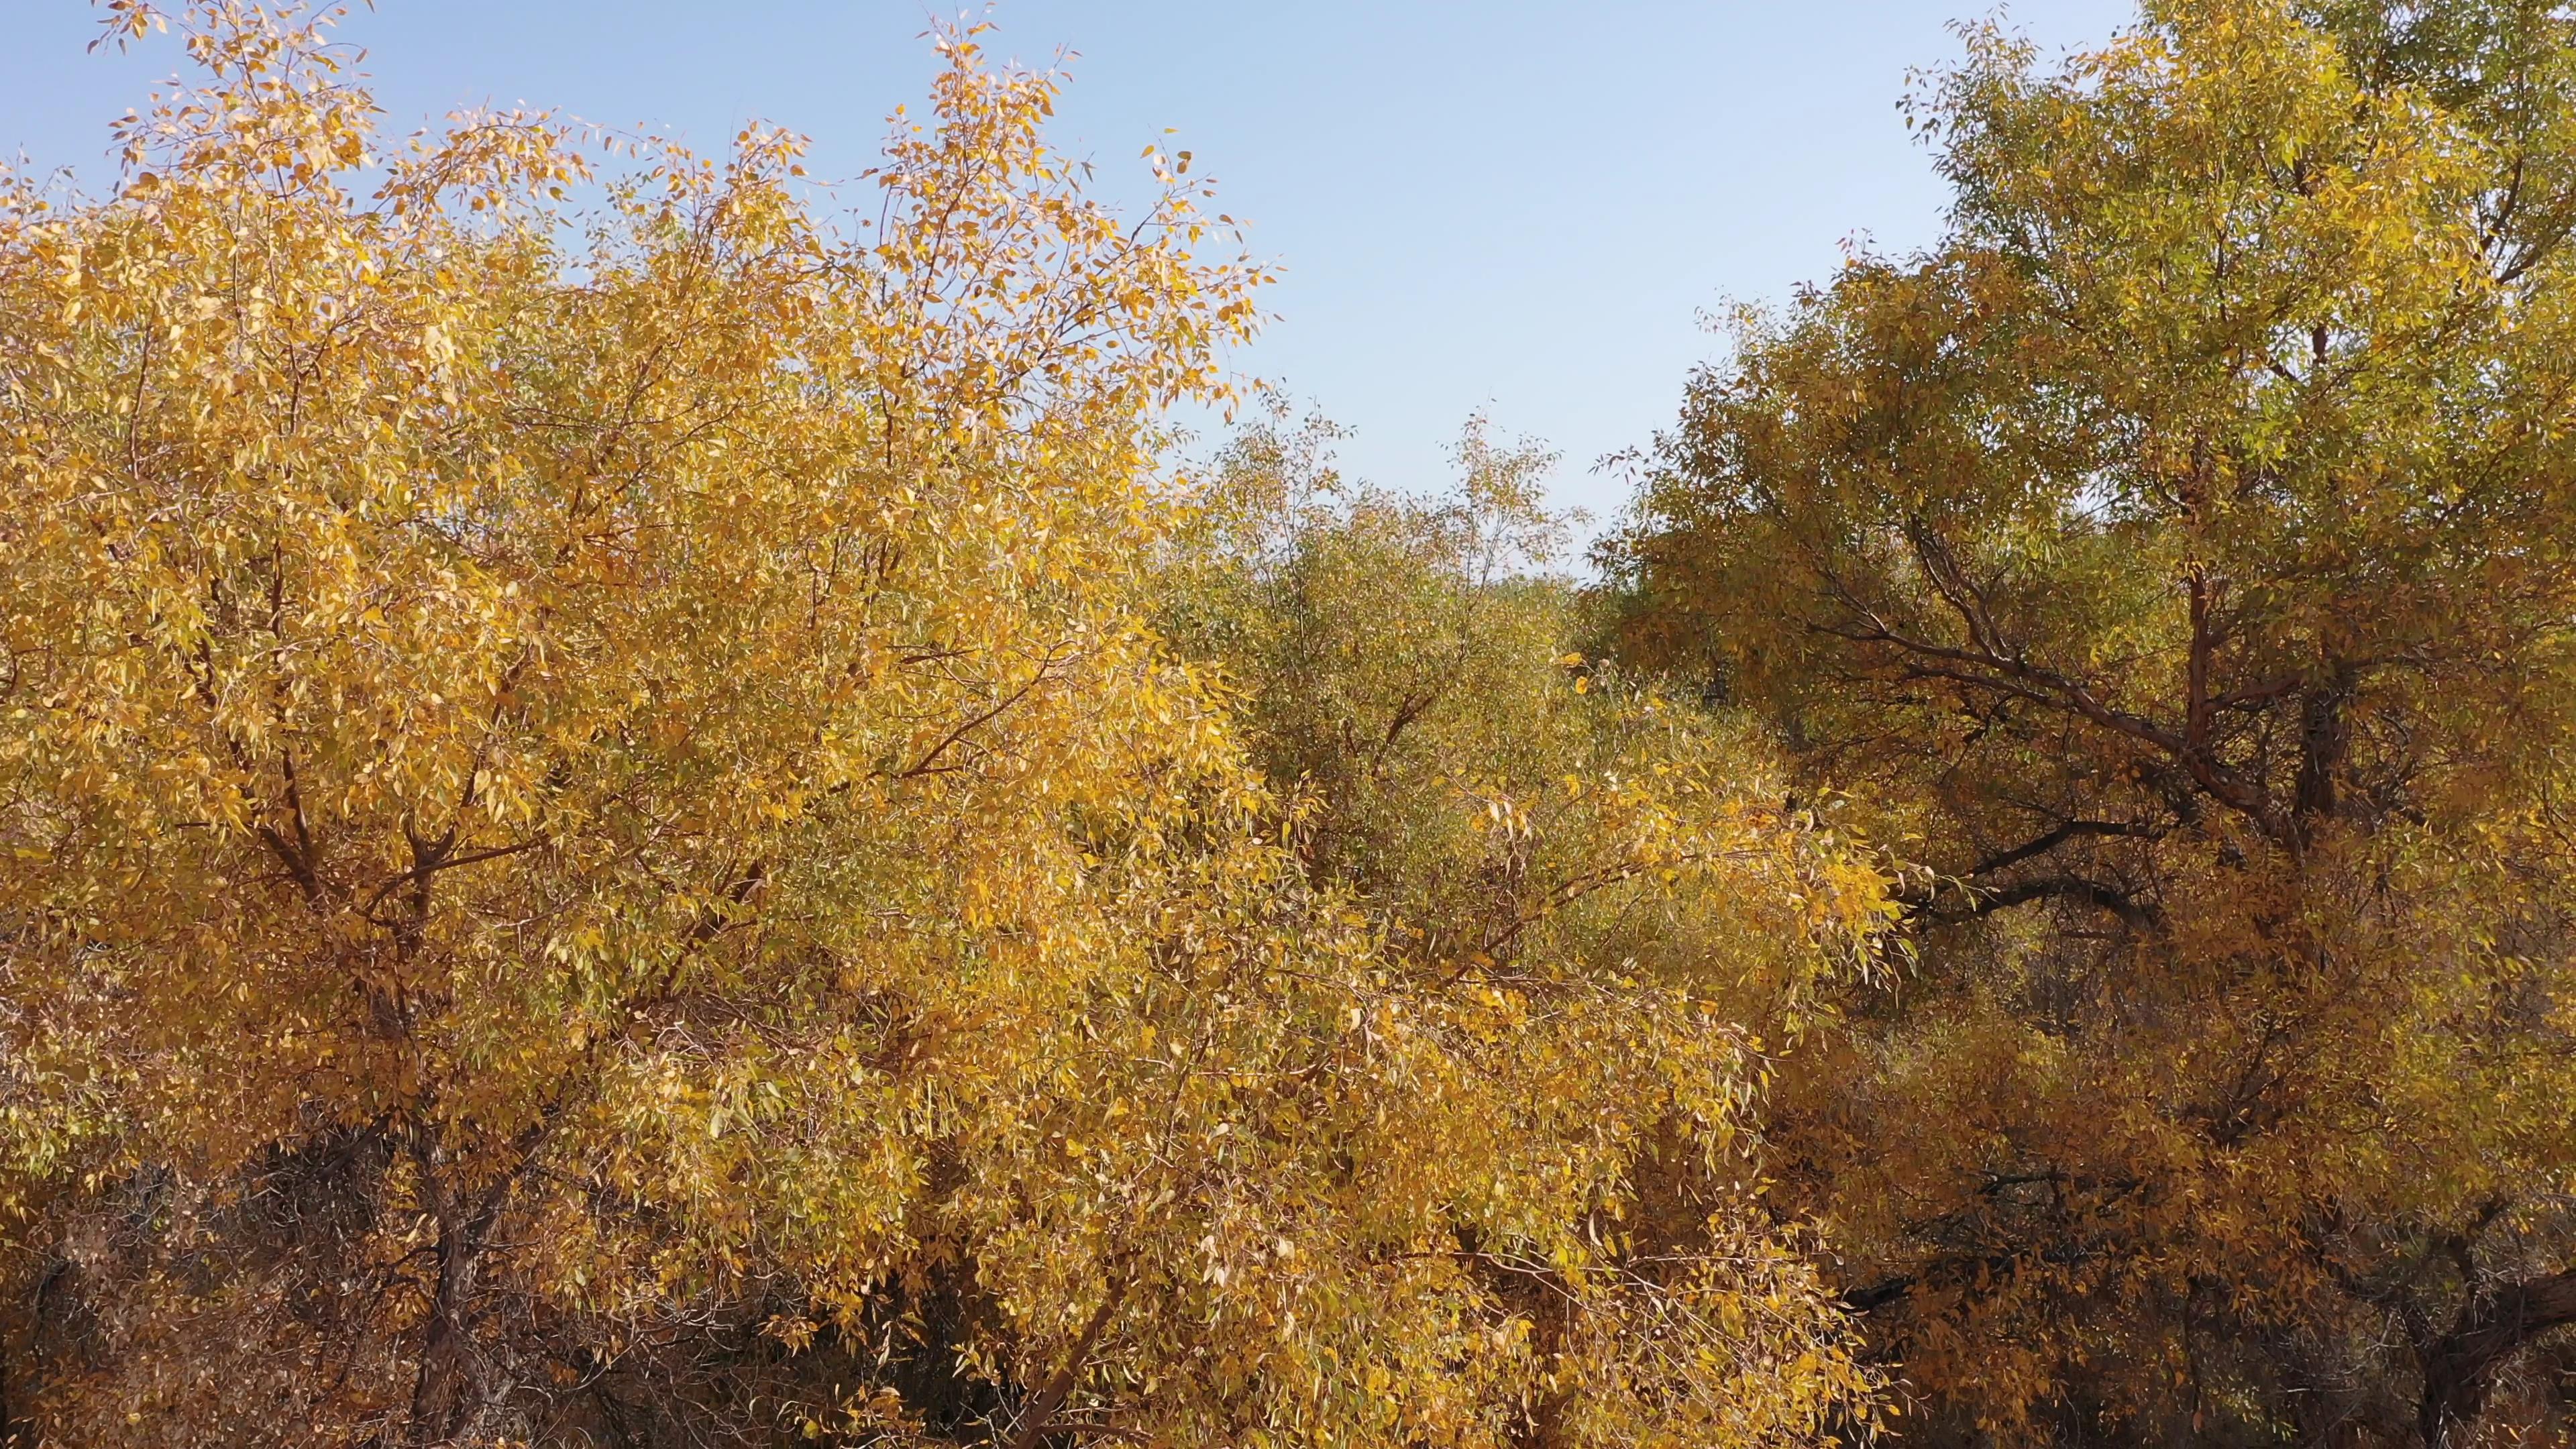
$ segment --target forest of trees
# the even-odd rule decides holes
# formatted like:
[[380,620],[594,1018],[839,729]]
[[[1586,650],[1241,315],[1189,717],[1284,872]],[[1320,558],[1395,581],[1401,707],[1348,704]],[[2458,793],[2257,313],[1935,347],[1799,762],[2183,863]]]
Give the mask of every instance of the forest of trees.
[[[937,31],[935,101],[831,207],[803,179],[799,137],[753,127],[720,158],[511,111],[392,141],[321,16],[227,0],[102,3],[108,44],[184,41],[193,78],[121,123],[122,178],[103,196],[0,176],[0,1444],[1575,1448],[1579,1446],[2537,1446],[2576,1444],[2576,20],[2553,0],[2151,0],[2116,41],[2060,63],[1991,24],[1907,103],[1952,196],[1936,246],[1872,255],[1734,328],[1586,558],[1544,500],[1550,453],[1472,420],[1444,489],[1343,479],[1333,424],[1228,382],[1267,285],[1182,157],[1148,152],[1160,199],[1121,213],[1044,137],[1058,79],[994,62],[973,27]],[[1186,439],[1172,410],[1233,404],[1227,432]]]

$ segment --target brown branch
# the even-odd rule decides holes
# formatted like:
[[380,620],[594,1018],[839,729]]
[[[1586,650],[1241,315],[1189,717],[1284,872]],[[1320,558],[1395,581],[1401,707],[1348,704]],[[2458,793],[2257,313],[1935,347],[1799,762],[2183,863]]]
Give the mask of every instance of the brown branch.
[[302,891],[309,903],[318,904],[322,896],[322,888],[318,876],[295,847],[273,826],[262,824],[256,828],[256,834],[277,858]]
[[2187,574],[2187,590],[2190,638],[2188,651],[2185,737],[2194,753],[2206,753],[2210,746],[2212,710],[2210,695],[2210,678],[2217,639],[2210,617],[2216,591],[2204,566],[2194,563]]
[[2542,1335],[2576,1322],[2576,1269],[2471,1292],[2447,1334],[2418,1350],[2423,1366],[2423,1388],[2419,1408],[2419,1430],[2428,1449],[2448,1449],[2468,1441],[2470,1427],[2483,1410],[2497,1379],[2514,1356]]
[[433,849],[425,853],[416,851],[416,865],[386,880],[371,896],[361,914],[375,921],[375,911],[387,897],[407,884],[425,883],[432,877],[444,871],[514,855],[538,848],[549,842],[543,838],[497,847],[451,855],[444,849]]
[[1928,919],[1940,924],[1957,924],[2020,905],[2044,899],[2072,899],[2109,912],[2134,926],[2152,925],[2159,913],[2135,900],[2134,893],[2078,877],[2053,876],[1988,890],[1969,889],[1965,906],[1944,910],[1927,900],[1910,907],[1907,914],[1912,919]]
[[2333,816],[2337,805],[2336,775],[2350,751],[2351,727],[2346,711],[2355,691],[2356,668],[2337,660],[2325,680],[2309,689],[2302,698],[2299,768],[2294,789],[2294,812],[2303,829],[2309,819]]
[[1912,677],[1940,679],[2017,698],[2052,709],[2070,712],[2101,727],[2154,746],[2180,762],[2205,792],[2248,817],[2273,838],[2281,838],[2281,826],[2262,791],[2183,736],[2146,717],[2107,705],[2082,683],[2066,675],[1987,648],[1963,649],[1903,635],[1870,610],[1854,605],[1866,627],[1814,625],[1817,631],[1855,643],[1885,643],[1914,657],[1905,667]]
[[1115,1314],[1124,1296],[1125,1280],[1119,1280],[1082,1329],[1065,1360],[1021,1417],[1022,1427],[1012,1436],[1007,1449],[1035,1449],[1050,1432],[1059,1432],[1054,1419],[1075,1386],[1093,1347]]
[[973,731],[988,723],[1016,705],[1046,681],[1063,658],[1051,648],[1029,680],[1012,693],[987,709],[956,726],[908,767],[893,773],[892,778],[905,779],[946,772],[952,767],[938,766],[938,759]]
[[1573,876],[1551,888],[1534,910],[1518,915],[1506,925],[1487,934],[1463,965],[1441,982],[1442,989],[1456,986],[1481,965],[1490,964],[1490,958],[1529,928],[1586,896],[1657,869],[1674,869],[1740,856],[1740,851],[1684,852],[1668,860],[1623,862]]
[[2105,821],[2077,819],[2067,821],[2042,835],[2022,844],[1986,857],[1965,873],[1971,877],[1985,875],[2048,852],[2074,839],[2084,837],[2113,837],[2155,839],[2163,833],[2160,827],[2142,822]]

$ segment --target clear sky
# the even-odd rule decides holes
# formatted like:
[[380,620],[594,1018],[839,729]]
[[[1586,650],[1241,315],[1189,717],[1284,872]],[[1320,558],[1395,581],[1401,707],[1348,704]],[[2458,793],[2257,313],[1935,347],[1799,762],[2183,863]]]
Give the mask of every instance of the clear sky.
[[[1624,491],[1594,460],[1647,439],[1671,417],[1689,369],[1717,348],[1698,319],[1730,299],[1769,301],[1831,272],[1847,237],[1902,251],[1936,235],[1943,191],[1895,110],[1909,70],[1958,56],[1948,20],[1985,13],[1982,0],[1001,0],[994,48],[1032,63],[1076,50],[1056,141],[1099,160],[1105,184],[1139,187],[1144,143],[1186,148],[1222,182],[1219,207],[1250,222],[1253,249],[1286,269],[1268,298],[1277,320],[1236,362],[1358,431],[1342,453],[1349,470],[1397,487],[1434,487],[1447,476],[1447,445],[1471,411],[1563,450],[1557,497],[1606,515]],[[850,174],[868,165],[893,105],[917,101],[935,62],[920,34],[939,7],[908,0],[383,0],[346,21],[397,133],[466,103],[528,101],[615,126],[653,125],[715,150],[748,118],[771,120],[815,137],[818,175]],[[83,0],[0,0],[0,148],[107,183],[106,125],[180,63],[166,38],[132,56],[84,55],[97,15]],[[2126,0],[2019,0],[2006,17],[2052,51],[2104,40],[2130,17]]]

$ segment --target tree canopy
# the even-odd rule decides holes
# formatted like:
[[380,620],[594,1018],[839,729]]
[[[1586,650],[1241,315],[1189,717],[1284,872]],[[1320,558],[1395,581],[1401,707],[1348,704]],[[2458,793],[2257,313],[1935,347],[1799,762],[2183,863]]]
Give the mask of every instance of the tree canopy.
[[[1883,876],[1853,839],[1758,803],[1635,697],[1581,692],[1532,618],[1476,646],[1584,755],[1448,781],[1392,813],[1261,773],[1230,704],[1297,624],[1253,599],[1272,575],[1204,532],[1195,495],[1159,468],[1167,405],[1222,396],[1220,349],[1254,327],[1260,267],[1223,258],[1184,160],[1150,157],[1160,200],[1121,217],[1042,138],[1057,79],[988,64],[974,29],[941,31],[934,113],[898,125],[860,207],[819,213],[790,135],[749,128],[722,161],[529,113],[466,116],[401,148],[374,139],[371,102],[315,18],[210,0],[172,16],[117,0],[116,35],[179,29],[197,77],[126,126],[126,175],[96,200],[13,180],[0,207],[0,545],[8,668],[0,708],[0,1212],[6,1212],[4,1434],[19,1444],[753,1442],[1404,1444],[1799,1442],[1870,1413],[1844,1325],[1793,1231],[1748,1208],[1752,1103],[1769,1048],[1730,1001],[1796,1014],[1818,980],[1859,967],[1886,918]],[[1241,650],[1190,653],[1159,637],[1167,583],[1191,553],[1243,582]],[[1312,868],[1312,842],[1373,812],[1420,846],[1397,882]],[[1731,956],[1635,963],[1597,941],[1622,911],[1687,915]],[[1456,921],[1446,889],[1532,855],[1542,812],[1551,859]],[[1295,568],[1339,568],[1327,529],[1294,534]],[[1353,718],[1387,685],[1360,669]]]
[[2575,468],[2566,128],[2576,116],[2576,49],[2554,6],[2415,6],[2152,3],[2132,34],[2053,73],[2005,33],[1970,31],[1971,58],[1916,98],[1956,198],[1949,238],[1919,258],[1861,256],[1778,318],[1747,318],[1732,362],[1702,373],[1616,554],[1631,646],[1775,719],[1812,771],[1878,802],[1920,869],[1901,894],[1924,954],[1906,984],[1855,1000],[1859,1029],[1804,1062],[1777,1124],[1783,1170],[1835,1230],[1851,1300],[1935,1422],[2023,1438],[2184,1435],[2194,1442],[2460,1442],[2508,1382],[2549,1397],[2524,1348],[2576,1315],[2576,980],[2567,963],[2565,796]]
[[[811,182],[799,136],[750,125],[717,157],[535,111],[469,114],[392,142],[327,13],[234,0],[102,0],[103,44],[182,44],[190,72],[124,123],[114,187],[0,175],[0,1449],[133,1444],[1583,1449],[1587,1446],[2544,1446],[2576,1434],[2576,21],[2550,0],[2149,0],[2114,41],[2055,63],[1992,22],[1906,103],[1953,197],[1942,236],[1742,314],[1578,576],[1546,446],[1471,418],[1446,486],[1345,478],[1333,423],[1233,381],[1269,282],[1185,153],[1146,149],[1144,200],[1120,209],[1047,136],[1063,76],[995,62],[982,25],[933,28],[933,100],[853,183]],[[1222,408],[1226,430],[1202,445],[1173,420]]]

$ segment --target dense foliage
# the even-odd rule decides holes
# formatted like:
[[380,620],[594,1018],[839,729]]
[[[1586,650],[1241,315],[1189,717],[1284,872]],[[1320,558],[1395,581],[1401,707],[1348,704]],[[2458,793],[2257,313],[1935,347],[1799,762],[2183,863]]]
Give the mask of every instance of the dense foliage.
[[1698,375],[1584,585],[1561,572],[1574,524],[1542,503],[1553,456],[1471,421],[1447,492],[1388,492],[1338,475],[1334,428],[1267,397],[1193,469],[1169,410],[1232,403],[1224,352],[1254,332],[1265,269],[1228,256],[1188,156],[1147,151],[1151,199],[1122,216],[1043,137],[1059,77],[990,63],[976,28],[938,30],[934,105],[843,198],[803,180],[798,137],[751,127],[721,160],[535,113],[473,114],[391,147],[321,16],[234,0],[103,0],[109,41],[178,32],[194,71],[121,128],[126,169],[107,195],[0,178],[0,1445],[774,1444],[1568,1449],[1628,1445],[2544,1445],[2576,1430],[2576,19],[2544,0],[2151,0],[2117,41],[2054,67],[1992,25],[1908,105],[1955,196],[1937,247],[1850,260]]
[[1778,319],[1750,319],[1733,362],[1702,374],[1617,555],[1632,648],[1728,693],[1782,729],[1808,770],[1870,798],[1925,873],[1903,891],[1920,969],[1848,997],[1854,1029],[1795,1064],[1773,1127],[1795,1203],[1827,1223],[1846,1291],[1936,1442],[2463,1443],[2483,1432],[2565,1441],[2571,1359],[2533,1350],[2576,1317],[2576,994],[2567,807],[2576,521],[2575,33],[2555,5],[2293,6],[2262,0],[2172,0],[2120,42],[2052,74],[1991,30],[1917,105],[1957,194],[1948,240],[1919,258],[1861,257]]
[[[1040,138],[1054,81],[985,64],[972,32],[945,33],[934,118],[898,127],[864,213],[835,224],[811,210],[790,136],[748,130],[721,164],[645,139],[598,147],[547,115],[474,115],[387,156],[322,30],[228,0],[169,16],[113,4],[120,35],[176,18],[199,77],[129,124],[126,178],[97,201],[12,182],[0,210],[0,629],[0,1091],[0,1434],[27,1445],[894,1442],[1441,1445],[1797,1442],[1870,1415],[1843,1322],[1792,1231],[1751,1208],[1750,1111],[1768,1048],[1747,1021],[1802,1016],[1819,980],[1860,967],[1887,913],[1882,877],[1853,842],[1783,813],[1644,692],[1580,689],[1526,600],[1471,631],[1481,667],[1545,717],[1513,769],[1431,770],[1403,735],[1404,803],[1258,771],[1229,713],[1228,660],[1255,689],[1312,682],[1285,661],[1312,622],[1269,592],[1283,574],[1342,567],[1331,529],[1225,534],[1155,467],[1163,406],[1218,394],[1217,349],[1252,327],[1258,269],[1193,255],[1211,237],[1178,157],[1144,216],[1115,217]],[[1301,719],[1377,719],[1391,664],[1342,654],[1322,643],[1349,706],[1278,706],[1280,751]],[[1201,616],[1226,647],[1196,655],[1157,638],[1174,578],[1230,579]],[[1454,613],[1493,581],[1424,576],[1418,601]],[[1419,739],[1471,736],[1425,700]],[[1347,871],[1362,834],[1405,858]],[[1628,949],[1667,916],[1695,936]]]

